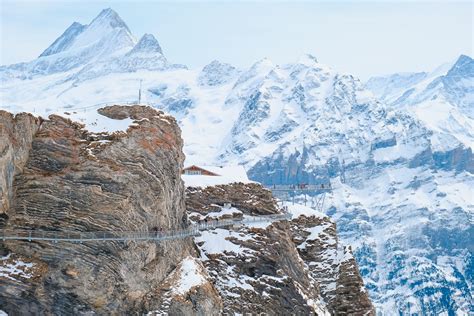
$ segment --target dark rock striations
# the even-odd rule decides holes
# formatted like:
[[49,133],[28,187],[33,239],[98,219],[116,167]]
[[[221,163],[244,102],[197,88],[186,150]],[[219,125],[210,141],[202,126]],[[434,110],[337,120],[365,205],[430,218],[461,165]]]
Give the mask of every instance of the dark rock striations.
[[24,166],[28,158],[33,138],[40,126],[40,119],[34,117],[30,114],[22,113],[15,116],[5,111],[0,110],[0,227],[3,225],[3,221],[6,217],[12,201],[13,195],[13,180],[15,175],[22,172]]
[[[7,126],[7,138],[3,132],[1,138],[7,140],[7,155],[2,155],[2,170],[10,170],[2,175],[2,187],[13,193],[3,205],[7,207],[5,229],[17,229],[63,231],[149,231],[158,226],[166,230],[183,228],[187,225],[184,200],[184,189],[180,176],[184,158],[179,128],[173,118],[148,107],[136,106],[131,107],[114,106],[102,109],[101,113],[111,118],[131,118],[136,121],[124,132],[94,134],[84,130],[82,125],[55,115],[51,116],[38,127],[37,119],[21,114],[14,117],[2,113],[2,123]],[[7,241],[3,243],[2,270],[15,265],[23,273],[0,276],[0,308],[8,312],[23,314],[109,314],[114,312],[122,314],[143,313],[158,308],[169,289],[161,285],[183,259],[195,252],[191,239],[156,242],[96,242],[83,244],[40,242]],[[175,301],[180,296],[169,293],[168,300],[176,306],[183,304],[199,305],[199,301],[187,302],[186,298]],[[12,161],[19,169],[11,187],[11,168]],[[215,314],[217,310],[210,308],[201,313]],[[15,262],[7,262],[4,258],[16,258]]]

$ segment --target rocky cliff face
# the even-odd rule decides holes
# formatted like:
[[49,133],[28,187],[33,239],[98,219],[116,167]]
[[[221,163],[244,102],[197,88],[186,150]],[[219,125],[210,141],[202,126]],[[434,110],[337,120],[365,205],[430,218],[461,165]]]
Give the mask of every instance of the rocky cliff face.
[[[372,304],[369,298],[350,247],[342,246],[337,235],[335,223],[326,216],[319,215],[313,211],[313,215],[306,214],[302,214],[295,218],[291,222],[291,231],[293,238],[295,244],[301,257],[307,265],[313,278],[318,281],[322,296],[327,303],[331,314],[338,315],[360,315],[375,314]],[[291,207],[296,211],[304,206]]]
[[[343,247],[338,241],[335,224],[326,216],[301,205],[287,205],[294,218],[290,221],[281,221],[273,223],[259,223],[218,229],[204,233],[195,240],[201,251],[201,259],[208,270],[224,302],[224,312],[229,314],[240,313],[300,314],[366,315],[374,315],[375,311],[365,289],[355,261],[349,248]],[[186,200],[190,220],[197,221],[227,218],[231,217],[247,219],[280,212],[269,191],[256,184],[236,184],[203,188],[188,188]],[[232,202],[233,207],[227,209],[223,207],[225,202]]]
[[[373,314],[374,309],[368,297],[352,254],[338,242],[335,224],[326,216],[297,205],[289,206],[293,216],[292,221],[262,222],[203,231],[199,237],[166,241],[57,243],[38,241],[4,241],[0,243],[0,309],[10,314],[88,314],[209,315],[253,313],[323,315],[352,315]],[[24,114],[0,113],[2,147],[0,159],[2,203],[0,229],[17,230],[43,230],[55,232],[89,232],[173,230],[187,227],[190,222],[230,218],[258,220],[262,216],[281,212],[271,193],[258,184],[234,184],[184,190],[181,175],[183,159],[181,134],[174,118],[146,106],[112,106],[98,110],[106,124],[126,126],[125,130],[95,133],[85,130],[83,125],[54,114],[45,120]],[[231,208],[222,207],[227,202],[233,203]]]
[[5,111],[0,110],[0,226],[7,215],[7,211],[11,204],[13,196],[13,180],[15,175],[21,172],[28,158],[34,134],[36,133],[40,125],[40,120],[29,114],[23,113],[15,116]]
[[[2,154],[1,159],[3,228],[61,231],[147,231],[159,226],[165,229],[178,229],[187,226],[185,210],[183,186],[180,175],[184,158],[180,131],[174,119],[150,108],[139,106],[130,107],[112,106],[99,111],[112,121],[129,119],[131,123],[126,131],[111,133],[91,133],[83,129],[82,125],[59,116],[52,116],[42,122],[28,115],[20,114],[15,117],[3,112],[0,117],[2,121]],[[175,275],[178,283],[184,259],[195,253],[191,239],[162,242],[91,242],[83,244],[40,242],[6,241],[2,243],[2,256],[0,262],[0,308],[12,314],[80,314],[141,313],[166,306],[174,311],[193,311],[197,314],[216,314],[219,310],[218,297],[213,296],[212,285],[202,282],[175,294],[170,286],[170,275]],[[200,295],[187,296],[191,289]]]

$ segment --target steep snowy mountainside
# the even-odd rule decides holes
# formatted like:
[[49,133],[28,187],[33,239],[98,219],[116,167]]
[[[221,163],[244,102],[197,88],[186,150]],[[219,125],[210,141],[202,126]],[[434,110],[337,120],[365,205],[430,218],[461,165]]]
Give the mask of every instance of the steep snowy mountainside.
[[472,193],[474,185],[474,178],[470,172],[436,171],[425,166],[413,168],[400,164],[383,168],[379,166],[368,166],[350,172],[350,177],[364,185],[356,185],[354,180],[343,183],[335,181],[334,186],[338,187],[326,202],[327,212],[338,224],[338,231],[345,242],[352,245],[363,276],[372,298],[378,304],[378,310],[388,313],[398,311],[404,314],[417,313],[434,314],[451,313],[466,314],[473,311],[472,295],[474,259],[472,249],[474,214],[474,201]]
[[410,159],[425,148],[429,141],[426,136],[429,132],[408,115],[386,108],[365,90],[359,80],[350,75],[336,73],[330,68],[317,62],[314,58],[306,57],[294,64],[277,66],[266,60],[258,62],[240,76],[226,100],[226,106],[241,109],[223,143],[220,159],[227,162],[237,161],[247,165],[253,178],[266,183],[295,183],[295,181],[321,181],[312,175],[322,176],[317,169],[325,169],[328,163],[333,163],[333,173],[342,164],[357,164],[372,160],[383,161],[394,159]]
[[415,105],[419,103],[442,98],[442,101],[446,101],[458,107],[464,111],[470,116],[473,116],[472,109],[472,105],[474,101],[472,97],[474,90],[473,86],[474,76],[474,61],[470,56],[461,55],[453,65],[446,71],[441,74],[439,68],[418,84],[407,84],[401,94],[397,99],[393,101],[393,105]]
[[222,63],[216,60],[214,60],[209,64],[204,67],[198,78],[199,85],[204,86],[212,86],[221,85],[229,82],[236,78],[239,73],[238,69],[231,65],[226,63]]
[[468,56],[462,55],[453,63],[449,63],[439,67],[434,71],[430,73],[415,74],[407,77],[413,78],[409,80],[402,75],[396,74],[386,77],[371,78],[366,85],[376,96],[387,102],[395,108],[402,108],[411,113],[424,123],[426,127],[435,132],[432,143],[438,143],[441,147],[454,141],[463,143],[467,147],[474,148],[474,60]]
[[437,86],[428,87],[434,91],[437,89],[443,89],[446,96],[447,100],[460,108],[464,114],[467,114],[470,118],[474,118],[474,61],[470,56],[461,55],[453,67],[449,70],[445,76],[443,76]]
[[[420,120],[414,113],[380,103],[351,75],[339,74],[308,57],[292,65],[275,66],[266,59],[257,63],[241,75],[226,101],[227,106],[241,109],[223,144],[220,159],[226,162],[238,161],[247,167],[251,179],[269,184],[318,183],[335,182],[335,195],[327,205],[329,214],[336,219],[344,241],[353,245],[361,270],[379,310],[385,313],[399,312],[436,313],[466,313],[473,310],[471,290],[473,258],[471,246],[474,205],[472,198],[474,159],[468,141],[472,129],[461,130],[456,134],[451,130],[439,130],[425,122],[437,117],[428,112]],[[346,188],[350,188],[351,195],[344,194]],[[407,274],[415,281],[407,283]],[[405,264],[410,264],[411,269],[403,269]]]
[[[319,64],[313,56],[303,56],[296,64],[277,66],[267,59],[257,62],[247,71],[241,74],[232,91],[226,99],[226,106],[240,109],[237,119],[233,121],[232,129],[227,136],[222,148],[221,159],[228,160],[237,159],[249,166],[275,151],[282,144],[291,141],[296,141],[295,145],[303,140],[298,137],[304,130],[306,125],[313,120],[316,116],[305,99],[306,97],[316,102],[324,99],[329,91],[333,78],[328,67]],[[305,88],[311,91],[308,95],[304,95]]]
[[113,73],[118,73],[135,72],[139,70],[154,71],[177,69],[185,69],[187,66],[175,64],[170,64],[162,53],[161,47],[155,37],[150,34],[145,34],[131,50],[124,55],[119,56],[109,59],[87,65],[77,73],[68,78],[70,80],[74,80],[73,85],[77,85],[79,82],[107,75]]
[[373,92],[376,97],[389,104],[393,103],[403,95],[410,88],[415,87],[419,90],[425,89],[427,85],[436,78],[445,75],[453,66],[456,63],[457,59],[445,63],[428,72],[418,72],[396,73],[383,76],[378,76],[372,77],[365,83],[365,87],[372,92]]
[[144,34],[142,37],[135,46],[127,55],[139,54],[148,53],[156,53],[163,54],[161,47],[155,37],[151,34]]
[[418,72],[416,73],[397,73],[386,76],[374,77],[370,78],[366,83],[366,87],[374,93],[379,99],[391,102],[399,98],[401,94],[406,91],[407,86],[415,85],[419,83],[425,79],[429,75],[425,72]]
[[71,46],[75,38],[81,33],[82,33],[86,26],[81,24],[77,22],[73,22],[71,26],[67,28],[65,32],[50,45],[39,57],[49,56],[66,50]]

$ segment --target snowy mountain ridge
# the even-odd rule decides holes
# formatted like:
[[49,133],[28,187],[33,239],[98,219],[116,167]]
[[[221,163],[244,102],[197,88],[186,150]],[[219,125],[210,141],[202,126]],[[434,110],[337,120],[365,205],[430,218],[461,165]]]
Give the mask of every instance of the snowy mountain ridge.
[[[332,183],[334,189],[325,205],[326,211],[336,222],[343,241],[352,246],[362,274],[378,311],[385,314],[412,313],[429,314],[474,312],[472,293],[474,269],[472,243],[474,204],[473,197],[474,179],[472,102],[474,94],[472,58],[465,56],[430,73],[401,74],[369,80],[365,85],[352,75],[338,73],[308,54],[291,64],[276,65],[267,59],[260,60],[246,70],[216,61],[198,70],[168,63],[157,40],[146,34],[138,43],[112,14],[103,14],[116,28],[98,22],[97,32],[105,29],[125,40],[113,45],[115,53],[103,55],[102,61],[89,56],[89,50],[110,51],[100,45],[99,35],[86,35],[93,40],[88,46],[84,39],[88,26],[73,25],[34,62],[0,67],[2,82],[0,108],[15,112],[28,111],[45,116],[58,113],[84,123],[90,130],[99,131],[110,129],[91,105],[106,102],[128,102],[137,100],[139,84],[142,80],[142,100],[175,116],[181,127],[188,164],[241,164],[246,168],[250,179],[267,184]],[[61,69],[59,62],[65,55],[76,59]],[[71,55],[79,44],[84,46],[84,55]],[[34,65],[49,64],[43,72],[32,71]]]
[[393,105],[413,105],[443,96],[447,101],[460,107],[465,107],[467,110],[474,100],[470,98],[472,91],[472,84],[474,68],[474,62],[472,58],[462,54],[455,62],[442,65],[431,72],[393,74],[383,77],[373,77],[368,80],[366,87],[373,92],[379,98]]
[[161,48],[155,37],[150,34],[143,35],[138,42],[125,23],[116,12],[109,8],[104,10],[86,26],[75,22],[57,39],[35,60],[29,62],[0,67],[0,77],[2,81],[9,81],[15,79],[31,79],[35,77],[72,71],[75,75],[68,79],[79,80],[84,80],[114,72],[129,72],[141,69],[161,70],[171,67],[183,68],[183,65],[170,65],[164,56]]
[[438,142],[451,143],[450,139],[454,138],[459,142],[463,143],[466,147],[474,148],[474,61],[470,56],[461,55],[455,62],[441,66],[432,72],[406,75],[393,74],[386,77],[376,77],[369,79],[366,85],[377,97],[386,102],[394,108],[402,108],[411,113],[425,124],[428,128],[437,132],[443,140]]

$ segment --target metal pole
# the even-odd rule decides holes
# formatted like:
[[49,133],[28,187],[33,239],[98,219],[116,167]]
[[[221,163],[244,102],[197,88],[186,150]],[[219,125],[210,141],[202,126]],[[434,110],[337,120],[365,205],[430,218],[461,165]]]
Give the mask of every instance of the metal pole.
[[139,104],[141,104],[141,96],[142,84],[142,80],[140,80],[139,96],[138,103]]

